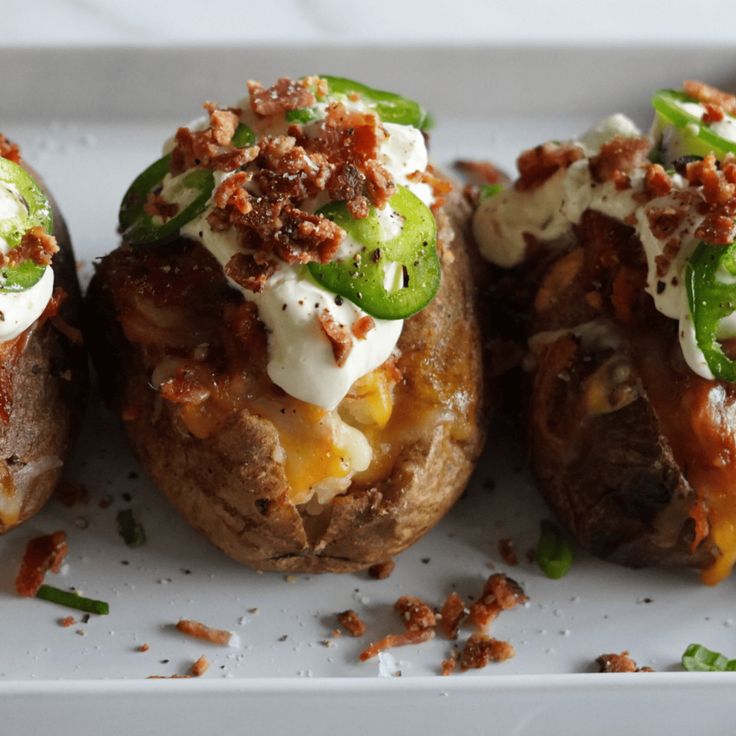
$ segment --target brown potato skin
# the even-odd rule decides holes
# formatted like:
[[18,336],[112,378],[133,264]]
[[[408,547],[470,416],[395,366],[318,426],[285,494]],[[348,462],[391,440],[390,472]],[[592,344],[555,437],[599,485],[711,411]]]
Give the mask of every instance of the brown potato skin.
[[[54,456],[64,463],[78,432],[86,402],[88,383],[87,357],[83,346],[72,342],[55,327],[52,320],[47,320],[41,325],[34,325],[26,347],[12,374],[12,409],[8,423],[0,423],[0,474],[15,476],[25,466],[48,456]],[[56,287],[62,287],[67,295],[59,310],[60,317],[73,327],[80,329],[81,296],[73,250],[67,227],[53,198],[46,192],[52,205],[54,220],[54,234],[60,249],[52,261]],[[63,472],[63,464],[33,478],[17,482],[25,494],[18,521],[12,524],[0,523],[0,533],[5,533],[37,513],[45,504],[55,488]],[[36,182],[43,186],[42,180],[31,170]]]
[[122,406],[126,396],[144,397],[142,413],[124,424],[134,451],[154,481],[188,522],[233,559],[260,570],[295,572],[348,572],[363,569],[398,554],[434,526],[462,493],[485,439],[480,414],[483,395],[481,345],[476,314],[476,296],[470,272],[465,238],[469,211],[462,197],[452,194],[444,212],[455,239],[450,248],[452,257],[444,259],[441,290],[430,306],[406,321],[399,345],[402,351],[418,351],[423,359],[461,373],[475,427],[469,439],[453,439],[448,423],[438,422],[423,436],[404,447],[388,477],[371,489],[339,496],[317,517],[303,515],[287,498],[288,486],[282,463],[274,460],[280,447],[276,428],[266,419],[241,410],[226,428],[205,439],[196,439],[186,431],[172,406],[149,387],[149,371],[145,368],[138,348],[125,339],[115,319],[115,309],[104,279],[104,264],[93,280],[89,293],[89,339],[97,369],[115,404]]
[[[596,556],[631,567],[662,566],[703,568],[709,566],[720,553],[710,538],[705,538],[693,551],[694,522],[690,515],[698,496],[674,456],[672,446],[648,394],[638,363],[644,350],[664,366],[681,364],[676,370],[689,371],[682,359],[674,322],[657,313],[643,288],[637,305],[646,332],[633,334],[621,326],[617,350],[587,350],[581,344],[563,367],[554,357],[557,347],[553,343],[540,354],[526,383],[528,430],[532,466],[546,500],[580,544]],[[584,381],[615,354],[624,358],[631,373],[630,384],[636,387],[637,399],[617,410],[593,415],[584,411]],[[585,295],[592,287],[584,274],[556,295],[555,307],[544,314],[536,313],[531,303],[527,303],[528,334],[579,325],[599,315],[586,306]],[[631,240],[631,230],[614,219],[589,211],[584,216],[577,235],[588,257],[606,243],[623,258],[641,258],[641,245]],[[531,268],[518,276],[537,284],[546,265],[536,272]],[[530,295],[536,291],[528,281],[519,288]],[[646,266],[632,262],[638,269]]]

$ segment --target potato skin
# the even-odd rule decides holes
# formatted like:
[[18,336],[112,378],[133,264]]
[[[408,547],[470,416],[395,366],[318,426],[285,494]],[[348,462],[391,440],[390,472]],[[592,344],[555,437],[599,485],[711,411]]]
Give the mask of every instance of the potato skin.
[[[12,408],[8,423],[0,423],[0,477],[12,476],[15,484],[24,495],[18,519],[10,523],[0,522],[0,533],[5,533],[32,516],[42,508],[54,490],[63,472],[63,464],[77,435],[86,403],[88,384],[87,357],[83,346],[72,341],[55,327],[52,320],[46,320],[43,324],[34,326],[25,349],[12,371]],[[67,295],[59,310],[60,317],[73,328],[80,329],[81,298],[74,255],[67,227],[53,198],[46,192],[52,205],[54,217],[54,233],[60,249],[52,261],[56,287],[62,287]],[[40,463],[49,467],[37,475],[22,468],[32,468],[31,463]],[[31,170],[36,181],[43,187],[43,181]],[[56,458],[56,463],[48,463],[45,459]]]
[[[567,335],[547,345],[538,357],[527,383],[529,439],[532,465],[546,500],[583,547],[601,558],[633,567],[655,566],[708,567],[720,553],[709,537],[691,549],[696,527],[690,513],[699,498],[674,456],[671,442],[647,390],[647,382],[640,370],[643,355],[667,375],[688,374],[677,341],[676,323],[657,313],[642,287],[636,306],[637,327],[618,324],[616,349],[590,348]],[[598,248],[613,253],[631,268],[645,273],[646,265],[638,262],[642,252],[640,243],[632,241],[630,228],[601,214],[588,211],[584,216],[577,235],[586,257],[579,275],[554,296],[554,308],[541,313],[528,303],[529,334],[568,328],[601,316],[587,305],[585,296],[591,289],[594,278],[603,282],[602,293],[610,292],[609,275],[599,270],[591,275]],[[609,411],[585,411],[585,381],[602,369],[611,358],[624,360],[635,399]],[[550,263],[521,275],[537,285],[549,269]],[[528,294],[540,293],[527,282],[522,289]],[[561,264],[565,255],[551,262]]]
[[451,423],[440,421],[401,451],[389,476],[376,486],[336,497],[319,516],[311,516],[295,507],[287,497],[288,485],[282,463],[276,460],[281,450],[276,428],[267,420],[243,410],[224,428],[203,440],[188,434],[172,405],[149,388],[150,369],[145,366],[140,349],[125,339],[117,323],[104,260],[90,286],[88,335],[97,369],[115,404],[124,405],[126,396],[137,397],[140,412],[124,424],[133,449],[152,479],[188,521],[233,559],[258,569],[297,572],[347,572],[363,569],[401,552],[436,524],[462,492],[483,444],[481,344],[476,316],[476,296],[470,272],[465,237],[469,209],[459,195],[452,196],[441,218],[454,234],[449,256],[444,259],[441,290],[430,306],[406,322],[399,346],[403,353],[412,352],[418,361],[431,361],[441,369],[459,375],[467,398],[467,417],[473,427],[468,437],[453,438]]
[[532,382],[529,427],[532,465],[547,500],[582,546],[597,556],[631,567],[656,565],[705,567],[713,562],[718,551],[707,539],[693,551],[694,523],[689,511],[696,501],[696,494],[677,463],[657,416],[645,392],[633,402],[618,410],[584,419],[573,418],[570,409],[583,401],[582,380],[604,362],[578,351],[567,365],[565,381],[559,377],[559,365],[546,353],[541,357]]

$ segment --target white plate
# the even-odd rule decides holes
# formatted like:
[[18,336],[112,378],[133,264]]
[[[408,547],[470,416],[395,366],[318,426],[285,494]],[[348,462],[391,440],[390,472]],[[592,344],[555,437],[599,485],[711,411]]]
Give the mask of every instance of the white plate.
[[[0,608],[3,624],[0,664],[0,715],[11,733],[46,733],[54,721],[74,723],[76,735],[160,732],[161,727],[206,733],[248,723],[250,733],[328,733],[346,725],[353,734],[399,729],[405,734],[473,729],[546,734],[558,718],[568,733],[612,733],[633,719],[683,733],[694,701],[698,702],[698,727],[716,734],[736,688],[733,677],[677,673],[680,652],[693,640],[736,656],[736,621],[732,581],[707,589],[689,572],[625,570],[579,554],[570,574],[562,581],[548,581],[523,555],[536,542],[539,520],[548,515],[524,471],[522,455],[495,436],[466,496],[435,531],[398,559],[396,572],[385,582],[363,576],[261,576],[230,561],[193,532],[143,478],[113,417],[95,401],[68,476],[85,484],[93,495],[90,505],[68,509],[53,500],[40,515],[1,541]],[[728,49],[688,47],[540,48],[385,47],[291,47],[82,50],[0,50],[0,98],[4,115],[2,130],[20,142],[28,159],[44,175],[67,215],[79,259],[87,263],[114,248],[117,205],[129,181],[157,155],[162,141],[179,123],[195,117],[205,98],[227,103],[242,95],[246,78],[272,79],[281,74],[332,71],[406,93],[425,102],[439,121],[431,140],[435,160],[444,165],[456,157],[490,158],[510,169],[519,150],[549,138],[568,138],[610,111],[623,111],[648,125],[647,101],[653,90],[694,77],[729,86]],[[400,594],[414,593],[438,605],[454,586],[464,596],[477,594],[491,569],[506,569],[527,588],[529,606],[502,614],[492,633],[515,644],[517,658],[482,671],[444,679],[435,675],[450,646],[442,640],[393,652],[403,677],[379,679],[377,662],[358,664],[355,658],[365,642],[343,637],[326,646],[336,612],[353,606],[367,619],[370,638],[398,629],[391,605]],[[65,609],[13,595],[13,579],[27,539],[60,527],[70,538],[69,571],[55,582],[110,601],[111,614],[68,629],[55,625]],[[240,648],[222,649],[181,637],[171,626],[182,616],[238,632]],[[624,649],[658,674],[609,677],[592,674],[595,656]],[[133,551],[125,547],[115,531],[115,511],[131,505],[148,530],[149,544]],[[146,675],[181,673],[203,652],[213,664],[205,678],[195,681],[144,681]],[[497,541],[511,536],[523,562],[509,570],[498,557]],[[116,499],[111,508],[99,510],[97,501],[109,493]],[[143,641],[151,646],[145,654],[135,650]]]

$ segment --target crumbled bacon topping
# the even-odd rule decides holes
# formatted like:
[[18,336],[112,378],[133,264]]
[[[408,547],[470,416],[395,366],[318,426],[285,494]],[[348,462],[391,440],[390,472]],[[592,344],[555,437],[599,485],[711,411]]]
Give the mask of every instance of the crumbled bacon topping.
[[232,638],[232,633],[228,631],[210,627],[200,622],[193,620],[181,619],[176,625],[177,630],[189,636],[207,641],[213,644],[224,646],[229,646]]
[[0,157],[7,159],[17,164],[20,164],[22,160],[20,150],[18,145],[9,140],[6,136],[0,133]]
[[672,236],[680,226],[688,213],[687,207],[677,207],[668,205],[664,207],[652,207],[647,210],[647,217],[652,234],[658,239],[663,240]]
[[59,249],[56,239],[51,235],[47,234],[41,226],[34,226],[24,234],[19,245],[0,257],[0,267],[13,266],[29,259],[39,266],[48,266],[51,262],[53,256]]
[[522,152],[517,160],[517,167],[520,175],[515,185],[516,189],[522,191],[534,189],[545,182],[561,169],[565,169],[585,155],[579,146],[570,144],[557,144],[549,142]]
[[255,293],[260,293],[263,289],[266,282],[276,270],[276,265],[274,261],[268,259],[260,263],[256,261],[256,256],[251,253],[239,252],[232,256],[225,266],[224,271],[227,276],[242,287]]
[[440,672],[441,676],[450,676],[455,670],[457,666],[457,656],[454,654],[442,661],[441,666]]
[[348,609],[338,614],[337,617],[338,622],[346,629],[351,636],[356,637],[364,636],[366,629],[365,624],[357,612],[351,609]]
[[190,672],[193,677],[200,677],[204,675],[209,668],[210,664],[206,656],[202,655],[194,662],[191,668]]
[[480,634],[473,634],[466,643],[460,658],[460,668],[463,672],[469,669],[480,669],[492,662],[500,662],[515,657],[515,649],[509,642],[503,641]]
[[194,132],[185,127],[179,128],[175,136],[175,145],[171,155],[171,174],[179,174],[190,168],[196,167],[209,168],[216,171],[234,171],[251,162],[259,153],[258,145],[245,148],[236,148],[231,145],[233,135],[237,127],[240,111],[236,109],[219,109],[211,103],[205,103],[204,107],[210,114],[210,126],[204,130]]
[[179,210],[178,203],[168,202],[159,194],[150,192],[143,207],[145,213],[152,217],[159,216],[165,222],[175,216]]
[[590,159],[590,170],[593,177],[597,182],[613,181],[619,189],[623,177],[627,178],[630,173],[644,163],[651,146],[649,139],[645,137],[633,137],[616,136],[603,144],[598,154]]
[[672,182],[665,170],[660,164],[647,164],[645,174],[645,190],[648,196],[652,198],[660,197],[669,194],[672,188]]
[[365,340],[369,332],[375,328],[376,324],[374,319],[368,315],[363,315],[354,322],[352,326],[351,331],[354,337],[360,340]]
[[736,96],[724,92],[714,87],[699,81],[691,80],[686,80],[683,84],[683,90],[687,95],[704,104],[708,104],[718,106],[731,115],[736,115]]
[[64,531],[58,531],[51,534],[32,539],[27,545],[20,569],[15,582],[16,590],[19,595],[26,597],[34,597],[44,581],[44,577],[48,571],[58,573],[68,552],[66,535]]
[[402,596],[395,603],[394,608],[403,618],[405,627],[409,631],[421,630],[429,628],[433,628],[436,624],[436,618],[432,608],[419,598],[414,596]]
[[441,609],[440,626],[443,633],[448,639],[453,640],[457,639],[459,628],[467,613],[467,609],[463,600],[457,593],[453,591],[447,597]]
[[519,560],[512,540],[508,538],[501,538],[498,543],[498,551],[503,561],[510,566],[514,566],[518,564]]
[[601,673],[647,672],[654,671],[649,667],[645,667],[639,668],[634,660],[630,658],[628,651],[624,651],[619,654],[612,653],[600,655],[596,660]]
[[265,117],[287,112],[287,111],[312,106],[316,101],[315,95],[310,88],[315,81],[312,77],[301,80],[295,80],[288,78],[281,78],[272,86],[266,89],[257,81],[249,80],[247,84],[249,92],[251,109],[258,115]]
[[702,116],[702,121],[708,124],[721,121],[724,119],[725,115],[723,108],[718,105],[710,103],[704,103],[705,110]]
[[319,325],[331,344],[334,358],[337,366],[342,367],[346,362],[353,346],[353,341],[349,331],[345,326],[337,322],[325,307],[318,317]]
[[68,628],[72,626],[76,623],[76,619],[72,616],[67,616],[58,620],[58,625],[64,628]]
[[495,573],[489,577],[483,589],[480,599],[471,606],[470,613],[470,619],[479,631],[485,629],[498,615],[503,610],[508,610],[526,602],[528,599],[520,585],[515,581],[501,573]]
[[688,163],[686,169],[686,177],[691,186],[701,186],[707,214],[695,234],[699,238],[713,244],[728,244],[733,241],[734,225],[734,217],[736,213],[736,169],[733,156],[727,156],[724,160],[724,165],[720,170],[714,154],[710,154],[701,160]]

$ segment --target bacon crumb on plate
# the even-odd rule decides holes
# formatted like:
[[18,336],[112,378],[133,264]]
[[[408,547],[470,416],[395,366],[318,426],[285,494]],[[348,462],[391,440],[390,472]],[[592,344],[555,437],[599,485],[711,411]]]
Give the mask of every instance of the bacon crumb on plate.
[[360,661],[366,661],[376,656],[381,652],[387,649],[395,647],[413,644],[419,644],[431,640],[435,634],[434,629],[423,629],[421,630],[411,630],[398,634],[390,634],[384,637],[380,640],[371,644],[359,655]]
[[492,638],[482,634],[473,634],[467,641],[460,657],[460,668],[463,672],[469,669],[480,669],[492,662],[501,662],[514,657],[515,653],[514,647],[508,642]]
[[181,619],[176,625],[177,630],[189,636],[207,641],[213,644],[223,646],[230,646],[232,639],[232,632],[210,627],[200,622],[193,620]]
[[66,535],[64,531],[58,531],[51,534],[34,538],[28,542],[20,569],[15,583],[18,594],[25,597],[34,597],[44,581],[44,577],[48,571],[58,573],[68,552]]
[[72,616],[67,616],[59,619],[58,622],[59,626],[64,628],[68,628],[76,624],[76,619]]
[[526,602],[528,599],[520,585],[516,581],[501,573],[497,573],[490,576],[484,587],[483,591],[479,600],[470,607],[470,619],[478,630],[484,630],[498,615],[503,610],[507,610]]
[[515,550],[513,542],[510,538],[501,538],[498,543],[498,551],[503,561],[510,566],[515,566],[519,564],[518,556]]
[[464,601],[457,593],[453,591],[447,597],[441,609],[440,626],[441,630],[448,639],[453,640],[457,639],[459,627],[467,614],[467,610]]
[[596,658],[596,662],[599,668],[599,672],[604,673],[648,672],[653,672],[652,668],[648,667],[639,668],[634,660],[629,655],[629,651],[625,650],[619,654],[613,653],[603,654]]
[[364,622],[357,612],[352,609],[348,609],[338,614],[337,617],[338,622],[346,629],[351,636],[355,637],[359,637],[365,634],[366,627]]

